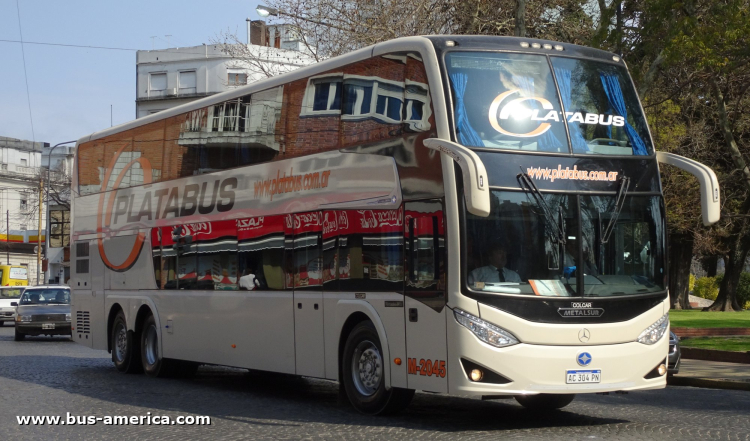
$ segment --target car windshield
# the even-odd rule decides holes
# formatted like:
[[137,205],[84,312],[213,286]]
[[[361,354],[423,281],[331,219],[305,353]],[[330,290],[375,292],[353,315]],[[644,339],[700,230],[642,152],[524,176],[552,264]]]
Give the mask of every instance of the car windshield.
[[70,304],[70,291],[66,289],[60,289],[50,288],[48,289],[34,289],[25,291],[21,299],[20,304],[23,305],[49,304]]
[[445,56],[452,93],[458,142],[467,146],[523,151],[556,152],[582,154],[629,155],[647,155],[653,152],[645,120],[625,66],[594,61],[541,55],[492,52],[452,52]]
[[541,193],[537,199],[530,193],[519,191],[492,191],[491,212],[488,217],[478,217],[466,212],[466,255],[465,260],[466,280],[469,290],[501,294],[572,297],[576,296],[595,297],[645,294],[664,290],[664,224],[661,198],[657,196],[627,196],[618,215],[614,215],[616,196],[569,195]]
[[20,297],[24,290],[24,288],[8,288],[4,289],[0,289],[0,298],[5,298],[16,299]]

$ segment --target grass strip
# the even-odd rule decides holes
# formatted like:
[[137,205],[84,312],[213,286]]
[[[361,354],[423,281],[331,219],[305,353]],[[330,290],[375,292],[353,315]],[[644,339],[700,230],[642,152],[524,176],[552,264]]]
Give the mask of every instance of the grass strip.
[[721,312],[694,310],[670,310],[670,322],[672,327],[707,328],[731,328],[735,327],[750,328],[750,310],[731,312]]

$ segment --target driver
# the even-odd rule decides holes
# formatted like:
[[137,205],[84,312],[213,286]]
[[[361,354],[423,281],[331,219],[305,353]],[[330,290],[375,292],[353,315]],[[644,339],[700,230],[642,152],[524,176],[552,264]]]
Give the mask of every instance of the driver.
[[521,283],[521,279],[517,272],[505,267],[507,260],[507,252],[503,244],[499,242],[494,242],[490,247],[488,257],[489,265],[474,269],[468,276],[468,281],[471,286],[476,282],[496,283],[507,282]]

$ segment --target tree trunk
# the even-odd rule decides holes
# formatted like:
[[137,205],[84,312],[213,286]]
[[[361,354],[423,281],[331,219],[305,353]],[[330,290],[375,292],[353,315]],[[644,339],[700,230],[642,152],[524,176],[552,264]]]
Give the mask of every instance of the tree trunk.
[[694,239],[692,233],[675,233],[669,235],[669,289],[672,308],[677,309],[690,309],[689,298],[689,283],[690,267],[692,259]]
[[515,17],[515,36],[520,37],[526,37],[525,16],[526,0],[517,0],[517,7]]
[[718,255],[714,255],[710,256],[707,256],[701,259],[701,265],[706,274],[707,277],[716,277],[717,273],[718,259]]

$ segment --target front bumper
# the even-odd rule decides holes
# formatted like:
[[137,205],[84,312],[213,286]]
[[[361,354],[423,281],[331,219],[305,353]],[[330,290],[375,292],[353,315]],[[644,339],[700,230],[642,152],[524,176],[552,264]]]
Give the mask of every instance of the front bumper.
[[[450,393],[461,395],[509,395],[547,393],[569,394],[660,389],[666,386],[666,375],[649,379],[643,378],[667,359],[668,345],[668,336],[651,346],[635,342],[605,345],[579,346],[558,346],[519,344],[504,348],[496,348],[482,342],[467,329],[449,319],[448,331],[452,341],[451,348],[456,348],[455,353],[449,353],[449,368],[451,372],[449,379]],[[492,371],[510,380],[503,384],[471,381],[462,366],[462,358]],[[566,374],[567,370],[601,370],[601,383],[566,384]],[[588,365],[580,366],[576,360],[583,351],[589,353],[592,359]]]
[[5,309],[5,310],[0,309],[0,322],[13,321],[15,321],[16,316],[15,309],[14,307],[12,310]]
[[[71,326],[71,322],[64,321],[66,322],[16,322],[16,332],[27,335],[35,336],[36,335],[72,335]],[[43,325],[48,325],[50,324],[54,325],[54,329],[43,329]]]

